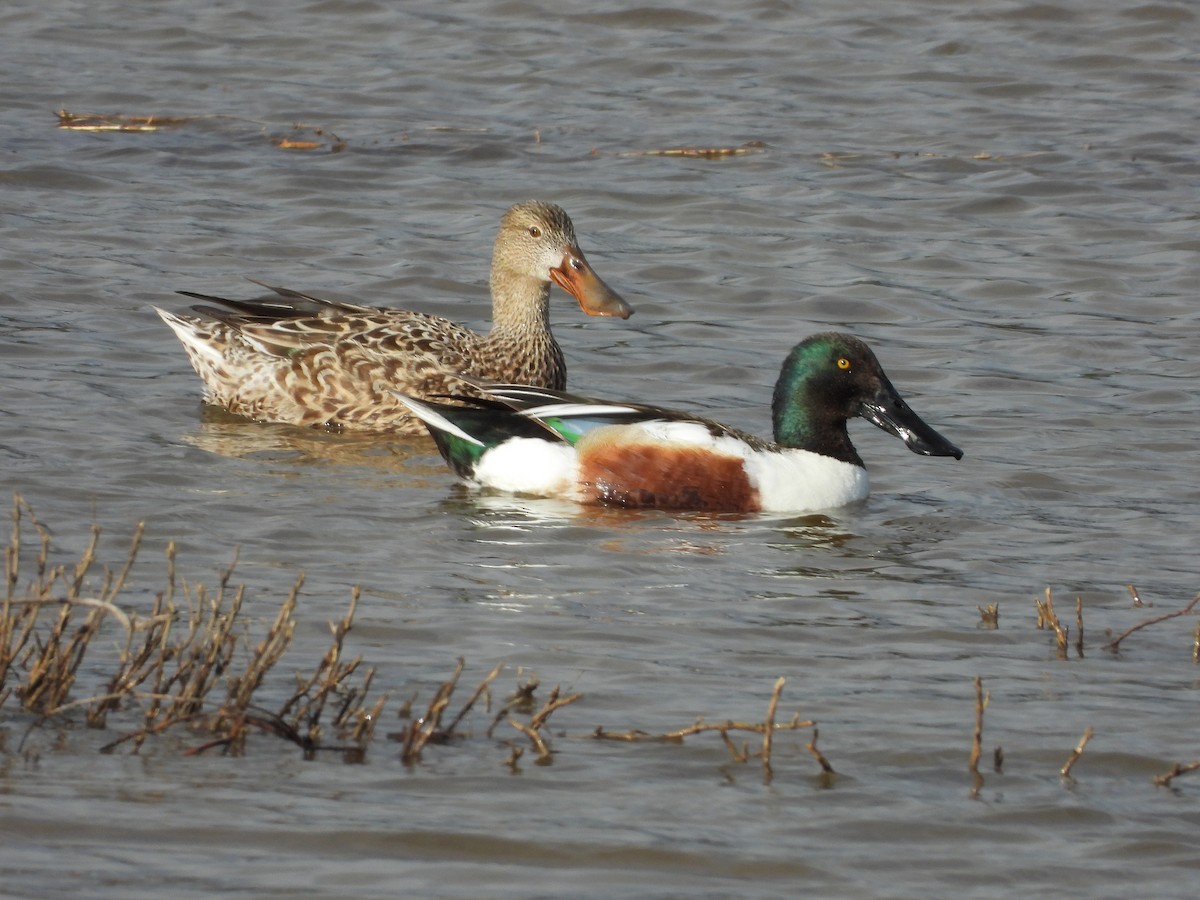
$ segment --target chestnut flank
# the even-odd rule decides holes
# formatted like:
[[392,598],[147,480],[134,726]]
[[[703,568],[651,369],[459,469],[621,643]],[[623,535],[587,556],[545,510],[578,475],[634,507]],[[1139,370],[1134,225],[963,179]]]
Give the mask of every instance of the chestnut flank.
[[718,454],[704,448],[598,441],[579,445],[579,487],[584,501],[631,508],[650,508],[740,512],[760,510],[761,504],[757,491],[750,482],[741,458]]

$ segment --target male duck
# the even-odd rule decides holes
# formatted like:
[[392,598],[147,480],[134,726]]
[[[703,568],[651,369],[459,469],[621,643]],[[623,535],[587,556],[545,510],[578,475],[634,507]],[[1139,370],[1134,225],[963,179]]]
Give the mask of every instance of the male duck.
[[459,475],[482,486],[517,493],[617,506],[740,512],[800,512],[836,507],[868,496],[869,476],[847,433],[847,419],[859,415],[902,440],[917,454],[962,458],[962,452],[920,419],[901,399],[867,345],[851,335],[831,332],[815,335],[795,346],[784,363],[773,396],[774,443],[711,420],[650,406],[589,399],[551,390],[513,385],[481,385],[489,395],[482,399],[456,398],[474,405],[458,406],[401,398],[429,429],[445,459]]
[[278,295],[241,301],[182,291],[184,295],[230,307],[234,312],[203,306],[191,307],[200,317],[156,310],[182,342],[193,366],[205,383],[206,401],[254,419],[344,429],[422,433],[424,429],[393,391],[419,397],[437,396],[461,385],[460,374],[490,381],[514,381],[555,389],[565,388],[566,372],[564,357],[549,328],[549,294],[552,281],[574,296],[587,314],[628,318],[634,310],[596,275],[580,250],[570,218],[559,206],[534,200],[510,208],[502,217],[493,257],[490,280],[494,322],[486,337],[444,318],[405,310],[362,306],[317,298],[283,288],[270,288]]

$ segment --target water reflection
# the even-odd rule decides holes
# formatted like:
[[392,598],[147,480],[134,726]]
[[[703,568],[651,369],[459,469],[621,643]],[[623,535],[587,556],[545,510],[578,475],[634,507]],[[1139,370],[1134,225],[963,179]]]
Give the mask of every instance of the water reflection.
[[367,467],[389,472],[406,472],[421,468],[418,464],[422,458],[436,459],[436,452],[429,441],[414,436],[361,433],[343,434],[279,424],[254,422],[212,406],[205,405],[196,430],[179,435],[182,441],[201,450],[234,459],[292,463],[304,466]]

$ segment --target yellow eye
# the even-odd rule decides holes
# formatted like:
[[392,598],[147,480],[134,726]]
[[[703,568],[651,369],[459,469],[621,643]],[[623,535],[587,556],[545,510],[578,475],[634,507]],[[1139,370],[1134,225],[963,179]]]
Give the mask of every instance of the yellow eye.
[[844,370],[849,370],[851,367],[851,363],[849,359],[844,357],[842,357],[837,360],[837,365],[839,369]]

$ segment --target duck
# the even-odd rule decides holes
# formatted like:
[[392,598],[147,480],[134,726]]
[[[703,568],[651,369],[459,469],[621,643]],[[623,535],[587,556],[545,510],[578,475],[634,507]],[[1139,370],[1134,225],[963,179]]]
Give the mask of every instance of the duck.
[[482,396],[457,398],[464,406],[403,396],[399,399],[426,425],[444,459],[461,478],[479,487],[512,494],[555,498],[605,506],[731,513],[803,513],[844,506],[869,496],[867,470],[847,431],[848,420],[859,416],[897,437],[918,455],[962,457],[963,452],[922,420],[897,393],[868,344],[848,333],[826,332],[803,339],[788,353],[773,391],[773,440],[768,440],[704,417],[654,406],[576,396],[559,390],[511,384],[479,384]]
[[397,391],[416,398],[437,396],[462,387],[461,376],[562,390],[567,385],[564,354],[551,333],[549,318],[551,283],[571,294],[589,315],[627,319],[634,310],[596,274],[580,248],[571,219],[559,205],[533,200],[512,206],[502,216],[491,265],[492,326],[485,336],[443,317],[403,309],[355,305],[256,282],[273,293],[256,299],[238,300],[187,291],[177,293],[206,302],[183,314],[155,308],[182,343],[192,365],[204,383],[204,401],[253,420],[323,428],[332,431],[367,431],[425,435],[425,427],[395,395]]

